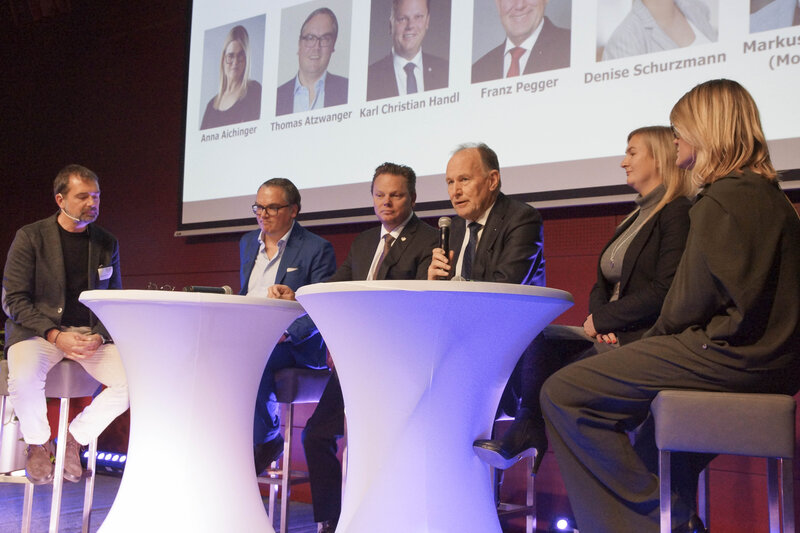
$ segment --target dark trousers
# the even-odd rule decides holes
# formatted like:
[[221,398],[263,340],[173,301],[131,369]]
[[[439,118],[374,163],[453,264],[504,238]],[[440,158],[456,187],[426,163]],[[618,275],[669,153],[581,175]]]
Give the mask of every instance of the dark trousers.
[[310,484],[315,522],[333,521],[338,523],[341,507],[342,467],[337,456],[337,441],[344,433],[344,403],[337,373],[334,369],[326,387],[314,412],[307,422],[302,434],[302,439],[309,472]]
[[285,342],[277,344],[269,358],[261,379],[257,396],[254,420],[254,445],[270,441],[278,436],[280,431],[279,408],[275,394],[275,373],[281,369],[290,368],[326,368],[327,349],[318,332],[300,343]]
[[[555,452],[578,526],[582,533],[657,532],[659,528],[659,498],[656,453],[651,426],[642,426],[649,414],[650,403],[659,391],[666,389],[683,389],[724,392],[755,392],[795,394],[798,385],[796,368],[770,371],[747,371],[713,363],[691,352],[673,336],[649,338],[570,364],[550,377],[544,385],[540,399],[547,425],[550,442]],[[697,474],[712,456],[674,453],[672,462],[673,482],[673,520],[679,524],[688,519],[695,505]],[[627,432],[638,428],[640,433],[636,446],[632,445]]]

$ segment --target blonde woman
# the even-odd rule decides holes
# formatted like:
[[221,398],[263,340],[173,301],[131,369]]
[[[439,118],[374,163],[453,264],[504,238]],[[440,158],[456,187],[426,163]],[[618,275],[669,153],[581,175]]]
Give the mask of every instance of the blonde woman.
[[256,81],[249,79],[250,73],[250,49],[249,36],[244,26],[238,25],[230,30],[226,37],[223,47],[220,62],[220,78],[218,94],[208,102],[201,125],[201,130],[260,119],[261,97],[261,85]]
[[597,281],[590,294],[589,313],[582,327],[550,326],[532,342],[522,360],[520,407],[513,423],[501,439],[475,441],[473,445],[476,454],[491,465],[504,470],[523,457],[534,455],[534,472],[538,469],[547,447],[544,425],[538,398],[544,380],[557,369],[569,363],[639,339],[656,321],[683,252],[689,227],[690,196],[695,192],[686,172],[676,167],[673,137],[669,127],[653,126],[636,129],[629,134],[625,155],[620,164],[626,175],[626,182],[639,194],[635,200],[637,207],[620,225],[602,251],[598,260]]
[[[679,166],[688,170],[696,184],[702,188],[690,213],[691,223],[685,250],[655,326],[640,340],[600,356],[579,361],[554,374],[543,386],[541,400],[549,434],[581,532],[656,532],[659,528],[659,496],[655,445],[646,438],[634,449],[624,432],[642,424],[657,393],[663,389],[795,394],[800,384],[800,218],[778,185],[755,103],[745,88],[732,80],[714,80],[696,86],[678,101],[671,113]],[[673,522],[681,533],[706,531],[694,512],[698,475],[711,456],[672,454]]]

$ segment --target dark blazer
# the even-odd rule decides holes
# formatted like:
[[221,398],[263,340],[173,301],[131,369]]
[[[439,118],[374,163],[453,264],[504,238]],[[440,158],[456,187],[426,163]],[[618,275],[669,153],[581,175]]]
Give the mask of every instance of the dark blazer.
[[[646,222],[631,241],[623,260],[618,301],[609,302],[614,286],[604,278],[598,259],[597,280],[590,294],[589,307],[596,330],[601,333],[614,332],[622,344],[636,340],[656,322],[666,295],[671,284],[684,249],[689,228],[689,210],[692,204],[686,197],[680,197],[670,202]],[[604,247],[601,256],[614,240],[634,222],[636,215],[625,220],[616,230],[613,237]]]
[[[310,232],[295,222],[278,267],[275,283],[287,285],[294,291],[305,285],[322,282],[334,273],[336,266],[335,254],[332,245],[326,240]],[[243,235],[240,241],[240,294],[247,294],[248,284],[260,245],[260,230],[254,230]],[[287,330],[293,341],[300,342],[316,332],[316,328],[307,314],[293,322]]]
[[[345,104],[348,102],[348,79],[344,77],[335,75],[326,71],[324,108]],[[294,113],[294,86],[296,77],[293,77],[277,89],[276,108],[276,116]]]
[[[368,67],[367,96],[367,101],[399,96],[395,73],[393,56],[391,53]],[[424,71],[423,76],[425,91],[444,88],[448,87],[449,71],[449,61],[423,52],[422,57]]]
[[[414,279],[427,280],[427,270],[431,261],[432,251],[438,244],[438,231],[431,226],[413,215],[384,259],[376,279],[403,280]],[[347,258],[332,277],[327,281],[346,281],[366,279],[380,239],[381,225],[363,232],[356,237],[351,246]]]
[[[523,71],[524,75],[568,67],[570,63],[570,30],[555,26],[548,18],[544,17],[543,26]],[[505,41],[497,47],[488,52],[473,64],[472,71],[472,83],[476,83],[503,78],[503,57],[505,49]]]
[[[500,193],[488,218],[476,251],[472,269],[472,279],[476,281],[486,281],[530,285],[545,286],[545,261],[543,255],[542,219],[537,210],[527,204]],[[458,258],[466,233],[466,221],[460,217],[454,217],[451,228],[450,248],[455,251],[453,265],[457,264]]]
[[[10,248],[5,266],[2,289],[2,307],[8,317],[5,328],[6,349],[16,343],[34,336],[46,337],[47,330],[60,327],[65,301],[66,275],[56,213],[52,216],[25,226],[18,230]],[[89,281],[91,289],[118,289],[122,288],[119,261],[119,246],[115,236],[94,224],[90,224],[87,229],[90,241],[88,270],[94,275]],[[109,338],[108,330],[90,313],[92,332]],[[97,270],[101,267],[111,267],[110,277],[102,281]]]
[[777,184],[746,170],[742,175],[730,174],[705,187],[690,211],[691,225],[684,253],[656,324],[646,335],[673,335],[688,349],[707,362],[745,370],[796,368],[800,350],[800,222],[796,211]]

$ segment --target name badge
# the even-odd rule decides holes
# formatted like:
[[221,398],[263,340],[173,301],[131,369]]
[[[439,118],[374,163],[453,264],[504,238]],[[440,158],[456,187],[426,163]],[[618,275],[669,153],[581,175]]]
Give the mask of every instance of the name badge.
[[113,273],[113,266],[109,266],[105,267],[98,267],[98,274],[99,280],[104,281],[110,279]]

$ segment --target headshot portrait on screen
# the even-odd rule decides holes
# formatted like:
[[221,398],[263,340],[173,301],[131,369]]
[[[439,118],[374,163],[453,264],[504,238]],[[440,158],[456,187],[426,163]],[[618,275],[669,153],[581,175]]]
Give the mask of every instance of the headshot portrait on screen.
[[[372,100],[400,96],[448,87],[449,62],[446,58],[449,54],[450,18],[450,0],[433,2],[434,12],[431,13],[431,0],[372,0],[370,50],[371,61],[368,69],[367,100]],[[374,62],[371,57],[380,54],[381,58]]]
[[[203,89],[215,84],[216,94],[208,101],[203,114],[200,129],[202,130],[260,119],[262,87],[256,79],[255,73],[257,69],[259,80],[262,69],[264,30],[264,22],[265,16],[261,16],[241,22],[207,31],[205,39],[206,58],[204,60]],[[258,50],[258,66],[254,66],[254,50]],[[213,53],[213,61],[208,60]]]
[[[301,25],[294,25],[294,19],[289,17],[290,23],[282,24],[282,32],[297,35],[296,53],[297,57],[297,66],[296,75],[277,88],[276,111],[277,116],[298,112],[335,106],[347,103],[348,97],[348,78],[327,71],[335,50],[340,31],[339,21],[333,9],[324,6],[309,10]],[[281,53],[288,58],[289,50],[281,47]]]
[[[473,60],[477,57],[472,66],[472,83],[513,77],[568,67],[570,63],[571,13],[571,0],[490,0],[475,0],[473,38]],[[558,14],[558,23],[553,22]]]
[[718,0],[634,0],[629,10],[627,4],[617,20],[606,10],[603,15],[598,17],[598,39],[604,34],[603,25],[610,25],[614,28],[605,44],[598,42],[598,48],[602,48],[601,60],[607,60],[717,42],[717,27],[716,18]]
[[750,32],[752,33],[783,28],[800,25],[800,0],[750,0]]

